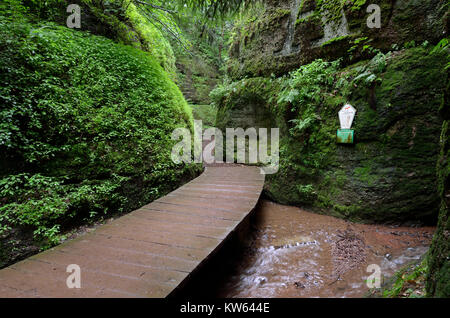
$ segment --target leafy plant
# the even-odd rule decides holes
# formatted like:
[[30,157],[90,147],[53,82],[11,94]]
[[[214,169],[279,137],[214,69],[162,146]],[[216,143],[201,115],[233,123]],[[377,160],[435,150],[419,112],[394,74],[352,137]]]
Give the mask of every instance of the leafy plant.
[[407,48],[412,48],[416,46],[415,40],[411,40],[413,41],[406,42],[404,45],[404,48],[409,49]]

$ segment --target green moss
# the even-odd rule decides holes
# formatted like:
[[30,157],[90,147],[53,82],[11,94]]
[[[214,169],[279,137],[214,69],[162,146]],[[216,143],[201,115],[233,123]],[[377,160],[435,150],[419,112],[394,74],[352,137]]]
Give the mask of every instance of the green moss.
[[450,86],[447,75],[446,79],[447,80],[445,94],[442,99],[441,110],[444,120],[442,127],[440,142],[441,148],[437,163],[438,192],[440,196],[441,201],[438,224],[429,253],[429,270],[427,274],[427,283],[426,288],[429,296],[436,297],[450,297],[450,222],[450,167],[449,163],[450,153],[450,117],[448,111],[442,111],[448,108],[448,98],[450,91]]
[[192,105],[193,114],[195,119],[198,120],[202,120],[203,122],[204,127],[215,127],[217,109],[210,105]]
[[[124,43],[143,50],[149,52],[156,57],[162,67],[170,74],[172,79],[175,79],[175,57],[171,46],[168,40],[164,37],[159,29],[145,18],[138,10],[131,0],[117,0],[109,1],[107,4],[117,11],[123,11],[123,17],[105,12],[103,8],[106,4],[100,5],[97,1],[89,0],[81,0],[97,18],[105,25],[109,25],[116,34],[116,39]],[[158,17],[164,22],[170,24],[165,16]]]
[[[286,28],[290,13],[286,11],[282,16],[278,15],[280,7],[288,7],[291,3],[286,0],[279,2],[268,3],[266,11],[251,22],[240,24],[239,28],[243,36],[236,36],[228,63],[231,77],[236,80],[246,77],[268,76],[272,73],[278,76],[283,75],[318,58],[333,60],[341,57],[347,65],[362,60],[371,58],[379,52],[387,53],[393,46],[412,41],[419,43],[426,41],[434,44],[442,38],[442,33],[445,28],[445,5],[440,0],[420,1],[408,1],[402,0],[395,3],[395,9],[392,1],[380,0],[375,3],[381,7],[381,12],[388,12],[392,14],[381,14],[382,29],[369,29],[366,22],[367,16],[366,8],[370,2],[363,0],[314,0],[302,1],[297,20],[294,38],[293,51],[288,54],[283,51],[283,45],[288,37],[288,29]],[[346,39],[338,39],[327,43],[323,46],[317,47],[317,41],[323,38],[325,26],[335,28],[341,26],[342,14],[346,16],[350,37]],[[361,43],[355,46],[351,39],[367,38],[370,43]],[[268,23],[264,22],[266,17],[278,17]],[[429,20],[428,16],[434,16],[433,21]],[[305,18],[304,13],[309,13],[309,17]],[[351,55],[347,52],[352,49]]]
[[299,10],[299,15],[302,14],[313,11],[316,9],[316,0],[304,0],[303,2],[302,0]]

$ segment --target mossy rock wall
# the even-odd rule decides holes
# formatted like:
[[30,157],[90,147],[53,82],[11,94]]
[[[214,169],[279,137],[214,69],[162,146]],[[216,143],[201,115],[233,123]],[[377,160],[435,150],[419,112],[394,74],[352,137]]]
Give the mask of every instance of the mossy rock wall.
[[441,142],[441,150],[438,159],[437,169],[439,194],[441,199],[438,227],[433,239],[433,242],[429,254],[428,266],[429,270],[427,281],[427,293],[432,296],[437,297],[450,297],[450,205],[450,166],[448,161],[450,157],[450,131],[449,127],[450,121],[450,116],[448,104],[449,91],[450,87],[448,84],[445,97],[444,96],[441,112],[445,120],[442,127]]
[[[66,12],[69,4],[76,4],[80,6],[81,12],[81,28],[76,30],[84,31],[110,38],[118,42],[149,52],[158,60],[160,64],[170,75],[173,80],[176,78],[175,55],[169,41],[158,28],[147,20],[144,13],[130,0],[111,0],[107,1],[99,0],[49,0],[45,1],[17,0],[11,0],[12,3],[22,4],[27,8],[27,12],[32,14],[35,22],[52,21],[65,26],[70,13]],[[166,16],[158,15],[158,18],[168,24],[175,24]]]
[[[416,48],[394,53],[389,57],[386,68],[379,76],[380,82],[374,86],[352,85],[349,95],[344,95],[334,86],[320,92],[320,102],[308,116],[313,116],[314,122],[300,134],[292,134],[292,119],[306,119],[308,106],[301,106],[299,112],[293,112],[290,105],[280,105],[277,100],[286,78],[250,78],[235,82],[215,97],[215,102],[218,106],[217,126],[223,130],[227,127],[240,127],[245,128],[257,126],[280,128],[280,172],[266,177],[265,194],[274,200],[281,203],[308,207],[320,213],[325,213],[353,220],[383,222],[423,221],[428,222],[436,218],[439,202],[436,190],[435,164],[439,149],[438,145],[442,122],[438,115],[445,79],[445,58],[439,55],[429,54],[428,49]],[[338,112],[346,101],[355,106],[357,113],[354,123],[356,143],[350,146],[336,144],[336,131],[339,127]],[[367,64],[366,60],[337,71],[334,80],[336,84],[345,74],[351,74]]]
[[[236,30],[230,49],[230,59],[228,63],[228,72],[233,78],[238,79],[243,77],[268,76],[272,73],[280,75],[312,61],[317,58],[327,58],[332,60],[342,56],[349,63],[372,56],[378,50],[385,52],[391,49],[392,45],[402,46],[413,41],[419,44],[425,41],[435,43],[447,33],[448,15],[445,1],[437,0],[375,0],[371,1],[359,0],[266,0],[264,13],[256,19],[252,18]],[[369,28],[366,21],[370,14],[366,11],[369,4],[378,4],[381,9],[381,28]]]

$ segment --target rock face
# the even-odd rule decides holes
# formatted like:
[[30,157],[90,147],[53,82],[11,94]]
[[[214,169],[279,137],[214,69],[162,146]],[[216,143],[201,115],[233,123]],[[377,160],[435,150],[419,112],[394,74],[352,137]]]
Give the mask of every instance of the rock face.
[[450,132],[449,128],[450,120],[450,110],[448,106],[449,90],[450,86],[447,85],[446,94],[444,98],[441,110],[444,120],[441,137],[441,151],[438,160],[437,168],[438,176],[438,187],[441,200],[438,228],[433,239],[433,242],[430,250],[428,266],[429,270],[427,282],[427,293],[436,297],[450,297],[450,203],[450,167],[448,162],[450,155]]
[[[362,61],[324,76],[324,81],[291,88],[293,95],[303,88],[314,92],[310,100],[297,103],[298,95],[291,104],[278,101],[292,78],[250,78],[235,82],[220,91],[214,98],[219,110],[216,124],[219,128],[232,127],[280,127],[280,171],[266,178],[265,194],[276,201],[285,204],[306,206],[315,211],[353,220],[382,222],[393,221],[433,221],[437,215],[439,200],[436,190],[435,164],[439,150],[439,138],[442,122],[438,114],[445,85],[444,56],[430,53],[429,49],[415,48],[396,52],[386,57],[386,64],[374,83],[368,85],[356,80],[365,74],[371,74],[370,65],[379,63],[376,58],[371,61]],[[354,145],[336,145],[336,131],[339,127],[338,112],[347,101],[358,110],[353,125],[356,141]],[[302,73],[304,77],[308,68],[313,73],[311,79],[327,74],[319,71],[321,63],[306,65]],[[349,86],[345,89],[339,86],[343,78],[349,79]],[[329,78],[333,84],[327,84]]]
[[[445,35],[448,16],[445,6],[446,1],[438,0],[328,0],[265,0],[266,5],[261,16],[248,22],[242,28],[237,30],[230,51],[231,58],[228,64],[228,72],[234,78],[265,76],[272,74],[280,75],[318,58],[334,59],[340,57],[353,61],[372,56],[375,50],[389,51],[393,45],[400,46],[414,42],[419,44],[426,40],[433,44]],[[367,20],[373,21],[370,16],[374,11],[367,12],[368,6],[375,4],[380,8],[380,28],[369,28]]]

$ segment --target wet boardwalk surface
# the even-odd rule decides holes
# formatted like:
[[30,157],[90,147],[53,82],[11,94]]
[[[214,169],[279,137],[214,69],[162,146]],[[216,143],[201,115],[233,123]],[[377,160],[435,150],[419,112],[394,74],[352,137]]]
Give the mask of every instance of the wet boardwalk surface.
[[[258,201],[264,182],[264,176],[257,167],[231,166],[207,167],[205,172],[199,177],[164,197],[78,238],[36,255],[0,271],[0,297],[167,297],[181,284],[189,279],[190,275],[211,255],[219,249],[221,245],[242,222],[253,209]],[[67,267],[72,264],[79,265],[81,272],[81,289],[71,289],[67,287],[66,280],[72,274],[67,272]]]

